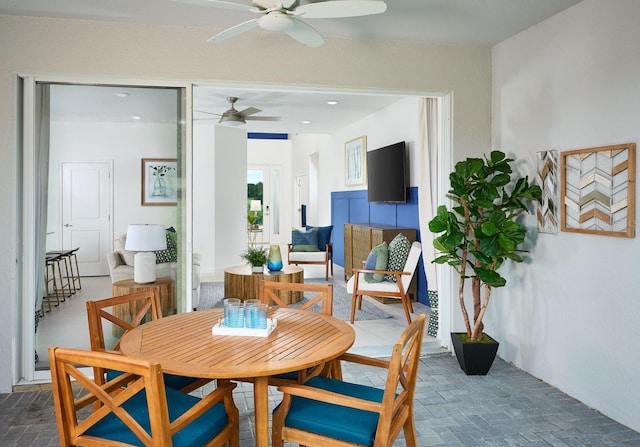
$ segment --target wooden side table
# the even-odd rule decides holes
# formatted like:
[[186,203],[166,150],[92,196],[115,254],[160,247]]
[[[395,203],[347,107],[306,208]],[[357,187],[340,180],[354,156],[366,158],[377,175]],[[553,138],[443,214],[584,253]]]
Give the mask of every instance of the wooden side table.
[[[275,282],[298,283],[304,283],[304,271],[302,267],[291,265],[286,266],[279,272],[272,272],[266,271],[262,273],[252,273],[252,267],[248,264],[229,267],[224,270],[224,297],[240,298],[243,302],[246,299],[258,299],[259,295],[259,284],[261,280]],[[287,304],[297,303],[303,299],[303,293],[300,291],[279,291],[279,297]]]
[[[135,283],[133,279],[120,280],[112,284],[112,292],[113,296],[120,296],[145,290],[152,288],[157,288],[160,298],[162,315],[165,316],[176,313],[176,306],[174,285],[174,281],[169,278],[157,278],[155,282],[144,284]],[[113,309],[114,315],[126,321],[131,321],[131,318],[136,315],[139,309],[139,302],[120,305]]]

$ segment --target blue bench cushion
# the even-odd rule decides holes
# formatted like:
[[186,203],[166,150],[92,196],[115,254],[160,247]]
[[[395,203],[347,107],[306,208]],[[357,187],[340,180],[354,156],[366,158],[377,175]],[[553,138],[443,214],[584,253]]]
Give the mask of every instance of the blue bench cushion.
[[[226,413],[223,403],[218,403],[193,422],[177,433],[172,438],[174,447],[190,447],[203,446],[224,429],[228,422]],[[124,423],[113,414],[109,414],[85,433],[89,435],[143,447],[142,443]],[[198,402],[199,398],[186,394],[170,388],[165,388],[166,392],[170,421],[175,420]],[[122,405],[136,421],[150,434],[150,427],[149,414],[145,390],[142,390]]]
[[[373,445],[379,417],[377,413],[365,411],[294,396],[285,421],[286,426],[345,441],[367,446]],[[341,381],[334,379],[318,376],[307,381],[305,385],[371,401],[378,402],[382,401],[384,390]]]

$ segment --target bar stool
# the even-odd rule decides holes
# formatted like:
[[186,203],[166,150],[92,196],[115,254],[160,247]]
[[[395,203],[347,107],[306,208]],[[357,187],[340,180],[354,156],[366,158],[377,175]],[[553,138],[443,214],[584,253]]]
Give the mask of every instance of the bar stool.
[[[64,251],[46,251],[46,256],[51,258],[53,265],[54,277],[56,281],[54,284],[58,293],[61,293],[62,299],[63,303],[67,297],[71,297],[75,291],[72,291],[71,286],[69,268],[68,256],[64,256],[60,253]],[[65,273],[63,275],[62,267],[64,265]]]
[[[59,291],[57,273],[59,265],[59,255],[46,253],[45,262],[45,284],[46,300],[48,307],[47,312],[50,312],[52,307],[51,304],[53,299],[55,299],[54,307],[59,306],[61,302],[65,302],[65,297],[62,295],[62,301]],[[42,305],[44,308],[44,300]]]
[[79,247],[67,250],[63,250],[49,251],[48,253],[60,255],[65,264],[65,271],[68,284],[69,282],[70,289],[73,289],[73,293],[81,289],[81,281],[80,277],[79,272],[78,262],[76,253],[79,249]]

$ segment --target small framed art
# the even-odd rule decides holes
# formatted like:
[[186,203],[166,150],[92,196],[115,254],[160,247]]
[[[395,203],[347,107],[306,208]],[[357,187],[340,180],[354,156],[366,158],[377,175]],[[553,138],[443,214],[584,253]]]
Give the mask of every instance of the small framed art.
[[362,136],[345,143],[345,183],[347,186],[356,185],[362,185],[366,184],[366,136]]
[[141,200],[142,206],[173,206],[177,205],[177,192],[178,188],[177,167],[177,159],[142,159],[141,188],[142,195]]

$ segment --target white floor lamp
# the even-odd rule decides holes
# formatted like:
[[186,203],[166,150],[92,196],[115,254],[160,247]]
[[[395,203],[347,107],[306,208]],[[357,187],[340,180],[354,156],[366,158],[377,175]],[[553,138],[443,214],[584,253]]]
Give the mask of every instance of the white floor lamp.
[[167,249],[165,231],[164,225],[150,224],[130,224],[128,226],[125,250],[137,251],[134,257],[134,282],[142,284],[155,282],[156,278],[156,256],[154,251]]

